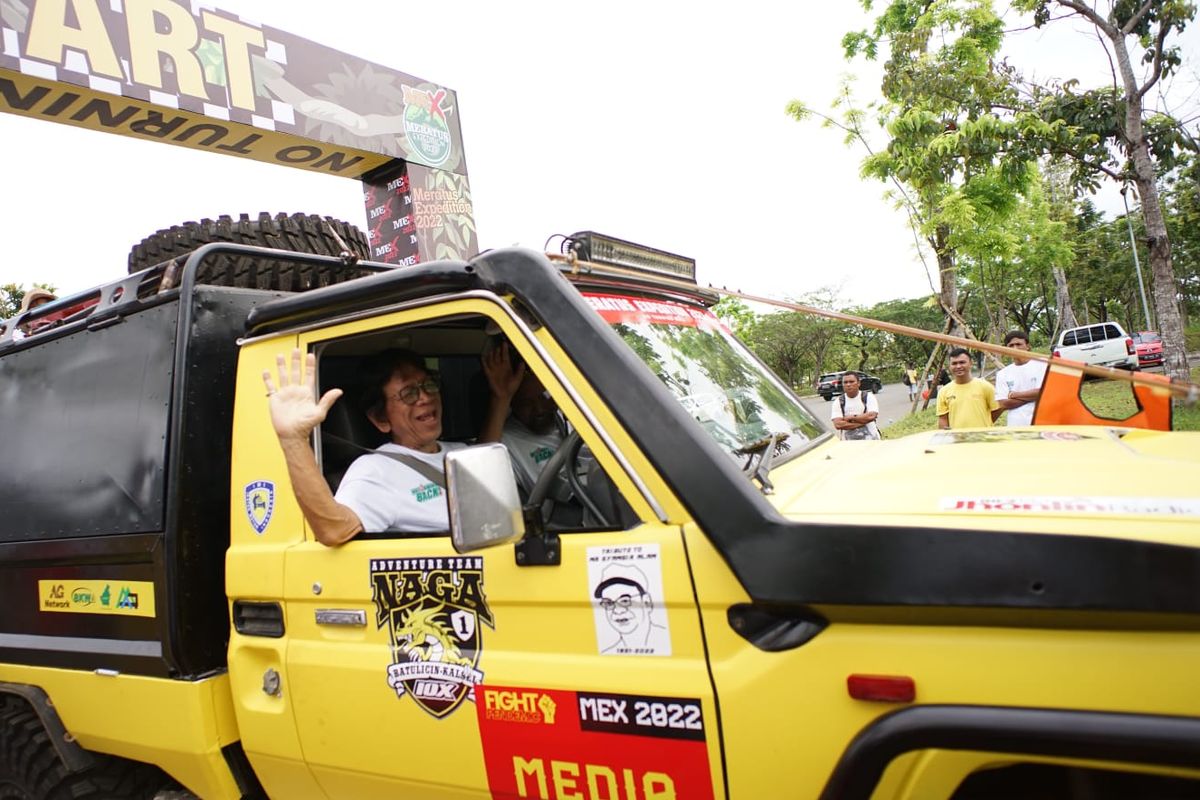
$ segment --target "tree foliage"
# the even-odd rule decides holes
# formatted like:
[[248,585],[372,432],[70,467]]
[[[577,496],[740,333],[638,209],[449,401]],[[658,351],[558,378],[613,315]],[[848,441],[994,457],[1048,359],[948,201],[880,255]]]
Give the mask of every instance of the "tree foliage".
[[1158,327],[1163,339],[1167,373],[1183,381],[1189,378],[1170,237],[1159,192],[1159,175],[1175,168],[1177,154],[1190,139],[1167,116],[1146,109],[1146,98],[1150,90],[1182,65],[1181,49],[1170,38],[1180,33],[1194,19],[1196,5],[1186,0],[1114,0],[1091,2],[1080,0],[1013,0],[1014,9],[1031,13],[1038,27],[1053,23],[1056,9],[1090,24],[1104,41],[1114,76],[1113,86],[1078,92],[1072,79],[1048,86],[1033,86],[1030,108],[1045,121],[1061,122],[1067,135],[1064,142],[1037,141],[1046,153],[1064,156],[1076,162],[1074,173],[1078,186],[1094,187],[1098,173],[1135,184],[1139,196]]

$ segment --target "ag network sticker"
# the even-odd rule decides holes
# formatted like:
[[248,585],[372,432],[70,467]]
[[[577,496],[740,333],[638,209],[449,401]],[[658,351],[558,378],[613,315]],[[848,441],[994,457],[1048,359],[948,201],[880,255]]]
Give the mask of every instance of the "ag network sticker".
[[273,514],[275,497],[275,486],[272,481],[260,480],[247,484],[244,490],[245,508],[249,522],[257,534],[262,535],[269,524]]

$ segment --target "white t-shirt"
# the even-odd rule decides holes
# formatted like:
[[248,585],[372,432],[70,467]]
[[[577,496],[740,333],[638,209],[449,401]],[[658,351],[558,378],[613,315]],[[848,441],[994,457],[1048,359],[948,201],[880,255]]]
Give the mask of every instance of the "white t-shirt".
[[[840,417],[853,416],[873,412],[878,414],[878,405],[874,393],[860,391],[852,398],[845,395],[834,397],[831,403],[831,421]],[[876,422],[872,422],[863,427],[869,432],[865,438],[859,433],[860,429],[849,431],[851,438],[862,438],[877,439],[881,438]],[[839,438],[846,439],[848,431],[837,431]],[[845,410],[841,409],[844,400]]]
[[[1043,381],[1047,365],[1040,361],[1032,360],[1021,365],[1011,364],[1001,369],[996,376],[996,390],[995,397],[997,401],[1007,399],[1011,393],[1039,389]],[[1028,402],[1021,406],[1007,411],[1007,426],[1027,426],[1032,424],[1036,403]]]
[[439,450],[434,453],[426,453],[389,443],[382,445],[373,453],[359,457],[348,468],[335,496],[338,502],[351,508],[359,518],[366,532],[400,531],[405,532],[445,532],[449,530],[448,505],[443,489],[404,463],[383,454],[388,452],[404,454],[429,464],[439,472],[444,472],[443,460],[446,452],[467,446],[456,442],[439,442]]
[[[532,488],[546,463],[562,443],[563,438],[557,428],[545,434],[535,434],[516,418],[510,416],[504,425],[501,441],[508,449],[519,484],[528,491]],[[566,503],[572,496],[572,491],[564,474],[560,471],[551,487],[547,498]]]

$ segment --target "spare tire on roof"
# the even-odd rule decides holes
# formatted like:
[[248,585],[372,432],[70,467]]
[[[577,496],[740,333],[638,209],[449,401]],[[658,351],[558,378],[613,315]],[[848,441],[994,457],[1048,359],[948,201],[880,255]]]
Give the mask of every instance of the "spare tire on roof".
[[[369,259],[369,246],[366,235],[356,226],[333,218],[298,213],[273,215],[263,212],[255,218],[243,213],[236,219],[229,215],[176,225],[158,231],[133,247],[129,256],[128,269],[133,273],[173,259],[181,260],[194,250],[208,243],[225,242],[252,245],[312,254],[338,256],[347,251],[358,259]],[[300,264],[257,256],[222,254],[207,259],[200,265],[197,281],[203,283],[236,287],[291,291],[300,291],[359,277],[367,273],[361,270]]]

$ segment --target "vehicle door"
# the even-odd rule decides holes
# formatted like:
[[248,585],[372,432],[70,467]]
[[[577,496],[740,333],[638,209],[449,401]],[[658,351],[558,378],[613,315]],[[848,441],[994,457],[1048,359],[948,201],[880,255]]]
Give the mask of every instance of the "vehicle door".
[[[440,326],[482,330],[484,321],[504,334],[580,436],[626,509],[605,524],[582,523],[561,532],[554,552],[519,554],[511,544],[459,555],[447,535],[368,532],[334,549],[317,543],[310,533],[287,553],[284,596],[288,644],[283,690],[291,699],[303,754],[315,778],[330,798],[417,797],[430,799],[496,796],[542,798],[708,798],[721,784],[716,714],[681,531],[681,513],[663,486],[645,478],[645,463],[581,376],[563,361],[544,330],[535,335],[500,298],[482,293],[477,297],[420,304],[368,320],[353,321],[300,335],[300,348],[318,354],[318,373],[329,354],[358,340],[417,345]],[[455,406],[451,385],[444,384],[443,409]],[[432,367],[451,360],[445,352],[426,360]],[[446,498],[432,483],[425,489],[438,503]]]

